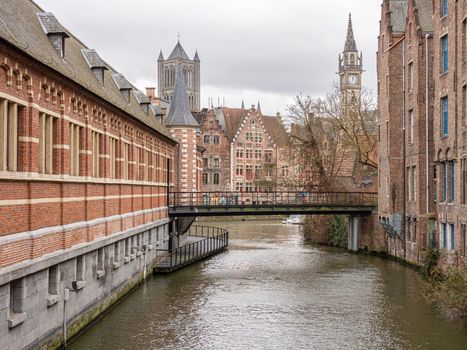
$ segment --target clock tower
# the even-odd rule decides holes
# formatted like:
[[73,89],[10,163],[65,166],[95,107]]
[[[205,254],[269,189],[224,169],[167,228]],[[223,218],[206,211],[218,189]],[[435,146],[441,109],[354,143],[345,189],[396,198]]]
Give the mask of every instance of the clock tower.
[[339,60],[338,64],[339,70],[338,72],[340,79],[339,85],[341,94],[341,101],[346,105],[353,103],[354,99],[358,99],[360,98],[362,83],[362,54],[358,52],[353,32],[351,14],[349,14],[347,36],[343,53],[339,55]]

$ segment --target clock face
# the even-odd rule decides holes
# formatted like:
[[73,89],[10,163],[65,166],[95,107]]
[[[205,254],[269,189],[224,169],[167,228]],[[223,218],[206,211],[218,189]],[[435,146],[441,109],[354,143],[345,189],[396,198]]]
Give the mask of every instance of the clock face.
[[354,85],[357,83],[357,77],[354,75],[349,75],[348,80],[349,84]]

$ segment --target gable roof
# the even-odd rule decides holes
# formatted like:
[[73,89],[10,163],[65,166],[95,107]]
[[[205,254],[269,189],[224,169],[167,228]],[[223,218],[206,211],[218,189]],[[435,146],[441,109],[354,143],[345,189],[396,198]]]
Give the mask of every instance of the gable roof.
[[232,141],[243,119],[247,114],[248,111],[240,108],[222,108],[222,111],[225,123],[225,132],[229,140]]
[[393,32],[404,32],[406,23],[408,5],[407,0],[389,0],[389,8],[392,28]]
[[194,126],[198,127],[199,125],[193,116],[190,109],[189,100],[185,84],[185,80],[181,64],[179,64],[177,71],[176,78],[173,95],[171,101],[169,111],[166,119],[165,124],[169,126]]
[[416,8],[418,9],[418,20],[422,31],[425,32],[432,32],[433,30],[433,1],[431,0],[414,0]]
[[168,60],[176,59],[180,58],[182,59],[189,60],[189,58],[185,51],[181,45],[179,41],[178,41],[172,52],[168,58]]
[[267,131],[272,138],[274,142],[277,146],[288,146],[290,143],[289,136],[286,131],[283,125],[280,117],[272,116],[262,116],[264,124]]
[[[135,99],[131,99],[129,104],[125,99],[111,75],[119,73],[105,62],[103,63],[107,69],[103,72],[106,83],[104,86],[98,81],[82,53],[82,49],[90,49],[55,20],[47,29],[54,32],[63,30],[68,37],[65,42],[65,59],[61,57],[54,48],[43,28],[43,24],[38,18],[38,13],[44,13],[42,9],[30,0],[11,0],[3,1],[0,7],[0,37],[4,40],[32,58],[77,84],[86,90],[110,104],[169,139],[175,142],[167,129],[158,122],[152,113],[146,114]],[[51,14],[47,14],[47,18],[55,17]]]

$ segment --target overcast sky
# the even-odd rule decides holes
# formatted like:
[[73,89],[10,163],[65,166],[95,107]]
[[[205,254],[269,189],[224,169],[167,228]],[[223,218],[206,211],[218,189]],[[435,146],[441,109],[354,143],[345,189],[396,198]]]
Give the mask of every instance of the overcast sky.
[[363,51],[364,77],[364,86],[374,90],[376,86],[376,67],[375,60],[381,0],[328,0],[324,1],[308,0],[166,0],[35,0],[46,11],[53,12],[59,21],[90,48],[95,48],[106,61],[123,74],[141,90],[148,86],[156,86],[157,58],[161,48],[166,59],[177,42],[177,33],[180,32],[180,40],[188,55],[192,58],[197,48],[201,61],[201,106],[208,107],[208,97],[213,97],[216,105],[218,98],[230,107],[240,106],[242,98],[248,106],[260,100],[263,113],[272,114],[283,110],[299,92],[314,96],[325,95],[331,88],[336,77],[338,53],[343,50],[346,34],[348,13],[352,12],[357,49]]

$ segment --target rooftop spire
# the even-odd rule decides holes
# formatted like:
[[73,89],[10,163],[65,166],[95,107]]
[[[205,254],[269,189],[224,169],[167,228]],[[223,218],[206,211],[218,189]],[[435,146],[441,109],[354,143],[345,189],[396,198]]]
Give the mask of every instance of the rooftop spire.
[[181,45],[179,41],[178,41],[172,52],[168,58],[168,60],[175,59],[182,59],[189,60],[189,58],[185,51]]
[[352,23],[351,13],[349,13],[348,27],[347,32],[347,36],[345,44],[344,52],[358,52],[354,37]]
[[257,106],[257,110],[260,114],[261,112],[261,108],[260,103],[258,100]]
[[189,99],[186,88],[184,75],[181,63],[178,66],[173,94],[169,109],[168,115],[166,121],[166,126],[191,126],[198,127],[199,125],[194,118],[191,112],[189,103]]
[[163,54],[161,49],[160,51],[160,55],[159,53],[158,61],[163,61],[164,59]]
[[242,98],[241,109],[245,109],[244,102],[244,101]]
[[195,52],[194,59],[192,60],[196,61],[200,61],[197,50]]

